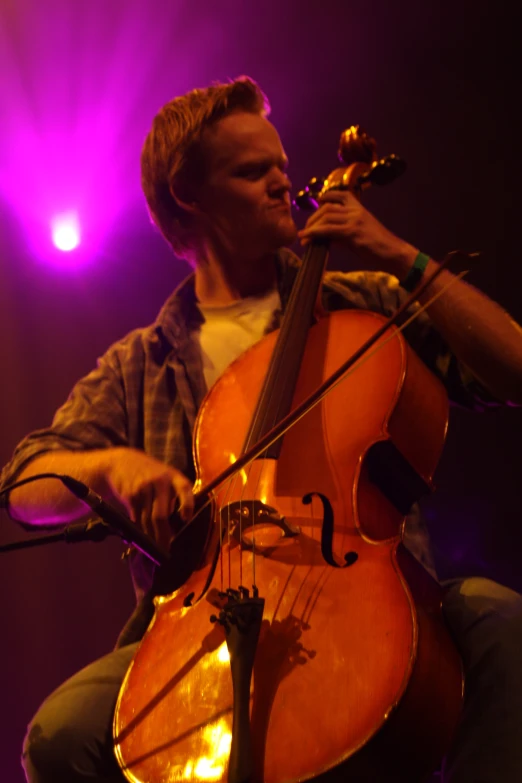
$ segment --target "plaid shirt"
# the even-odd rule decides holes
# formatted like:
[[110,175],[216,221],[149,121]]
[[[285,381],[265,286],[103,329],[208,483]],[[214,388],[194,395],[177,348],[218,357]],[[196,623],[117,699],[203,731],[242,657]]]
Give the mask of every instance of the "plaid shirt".
[[[21,441],[0,477],[0,489],[13,481],[27,463],[37,455],[54,450],[79,451],[117,446],[127,446],[137,448],[178,469],[191,479],[195,478],[192,456],[192,433],[198,409],[206,392],[201,356],[196,342],[188,337],[202,322],[194,291],[194,276],[190,275],[176,290],[166,302],[153,325],[135,330],[111,346],[99,360],[96,368],[75,385],[67,401],[56,413],[51,426],[34,432]],[[452,403],[477,410],[498,404],[453,354],[432,326],[427,315],[423,312],[405,331],[405,337],[432,371],[442,380]],[[384,273],[366,272],[327,272],[322,289],[323,306],[327,312],[347,308],[365,309],[389,316],[407,296],[396,279]],[[427,533],[416,509],[408,517],[405,534],[405,544],[430,572],[435,573]],[[281,250],[278,255],[278,283],[283,313],[297,270],[296,258],[289,251]],[[150,588],[151,568],[140,554],[134,553],[129,562],[138,598]],[[278,310],[267,332],[279,325],[281,314]]]

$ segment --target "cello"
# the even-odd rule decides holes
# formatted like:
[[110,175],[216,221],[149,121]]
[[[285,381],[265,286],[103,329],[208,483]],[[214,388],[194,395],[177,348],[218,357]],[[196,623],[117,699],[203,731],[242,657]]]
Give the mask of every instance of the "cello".
[[[364,311],[321,312],[319,296],[328,250],[326,242],[313,242],[307,249],[293,285],[281,328],[271,332],[234,361],[209,391],[200,408],[193,437],[197,498],[209,497],[210,523],[187,526],[200,537],[201,550],[193,573],[181,584],[159,578],[155,613],[122,684],[114,716],[115,755],[126,778],[137,783],[172,783],[176,781],[227,781],[231,783],[285,783],[309,780],[385,783],[419,781],[436,767],[450,742],[459,719],[463,686],[461,663],[441,617],[441,588],[400,543],[406,514],[421,493],[430,488],[447,430],[448,405],[445,391],[396,330],[385,338],[382,316]],[[374,142],[354,127],[341,136],[343,168],[333,171],[320,189],[349,188],[357,195],[372,183],[382,184],[396,176],[402,166],[394,155],[378,161]],[[368,341],[379,332],[377,347],[285,432],[270,440],[269,434]],[[183,559],[184,530],[175,541],[171,569]],[[255,459],[244,460],[259,443],[265,444]],[[316,200],[310,188],[301,199]]]

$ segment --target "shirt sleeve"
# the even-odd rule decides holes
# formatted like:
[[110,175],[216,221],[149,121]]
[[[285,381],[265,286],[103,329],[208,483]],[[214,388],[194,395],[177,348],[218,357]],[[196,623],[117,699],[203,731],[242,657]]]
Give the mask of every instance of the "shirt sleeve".
[[27,436],[18,444],[10,461],[3,469],[0,475],[0,490],[12,483],[23,469],[34,457],[47,452],[62,450],[80,451],[128,445],[127,430],[127,420],[124,397],[124,390],[116,353],[110,350],[98,361],[97,367],[74,386],[67,400],[57,411],[50,427],[35,431]]
[[[470,369],[456,357],[434,326],[426,312],[421,312],[414,321],[405,328],[404,335],[408,342],[428,367],[444,384],[451,403],[470,410],[481,411],[502,405],[474,375]],[[325,285],[325,303],[328,310],[342,309],[348,307],[370,310],[390,317],[409,295],[401,286],[396,278],[383,272],[360,272],[340,273],[336,272],[327,274]],[[411,307],[407,313],[412,314],[421,308],[417,301]]]

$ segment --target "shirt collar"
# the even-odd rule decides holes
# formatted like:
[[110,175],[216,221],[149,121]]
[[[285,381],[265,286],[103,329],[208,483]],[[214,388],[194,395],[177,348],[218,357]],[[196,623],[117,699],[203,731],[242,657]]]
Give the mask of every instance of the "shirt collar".
[[[178,349],[187,341],[190,332],[196,328],[204,321],[197,304],[195,289],[195,276],[193,272],[181,282],[164,304],[159,313],[155,323],[156,329],[162,333],[172,346]],[[286,248],[281,248],[276,254],[276,264],[277,284],[281,299],[282,307],[284,311],[298,267],[299,259],[294,253]]]

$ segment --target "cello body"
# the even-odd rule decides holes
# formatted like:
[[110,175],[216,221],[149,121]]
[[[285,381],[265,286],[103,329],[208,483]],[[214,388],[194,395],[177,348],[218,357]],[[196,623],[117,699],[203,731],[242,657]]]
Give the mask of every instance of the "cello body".
[[[215,521],[202,545],[201,562],[185,584],[170,595],[157,597],[155,614],[127,674],[117,702],[114,723],[115,754],[127,780],[143,783],[172,783],[176,781],[229,781],[233,712],[231,665],[224,626],[215,621],[223,591],[228,585],[256,585],[265,602],[250,689],[250,721],[253,767],[248,783],[286,783],[309,780],[413,783],[421,780],[437,766],[448,747],[459,719],[463,685],[460,660],[441,618],[441,588],[401,544],[405,514],[376,480],[370,458],[377,444],[389,444],[429,487],[446,435],[448,405],[445,390],[397,333],[341,383],[284,435],[279,459],[258,459],[223,484],[214,493]],[[210,390],[201,407],[194,435],[194,454],[199,486],[211,481],[240,456],[278,336],[274,331],[236,360]],[[382,317],[363,311],[339,311],[320,319],[309,331],[293,400],[294,407],[322,383],[382,322]],[[324,539],[325,518],[333,524],[331,542]]]

